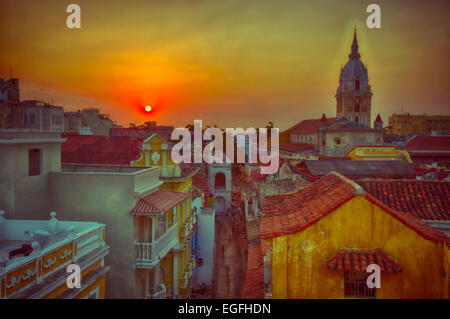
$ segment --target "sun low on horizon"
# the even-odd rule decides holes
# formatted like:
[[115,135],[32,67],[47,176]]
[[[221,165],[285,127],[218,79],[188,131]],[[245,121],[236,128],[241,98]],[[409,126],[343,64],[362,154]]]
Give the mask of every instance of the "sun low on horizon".
[[66,1],[24,1],[0,0],[0,34],[3,40],[0,45],[0,78],[9,78],[10,74],[20,79],[21,99],[33,99],[49,101],[71,111],[93,106],[98,108],[120,124],[126,126],[130,123],[153,121],[163,125],[184,125],[197,119],[224,127],[261,126],[272,120],[276,127],[285,128],[305,118],[318,118],[325,112],[330,118],[336,115],[336,90],[341,66],[347,62],[355,26],[357,30],[361,59],[367,67],[373,93],[372,118],[379,112],[385,120],[393,113],[404,111],[412,113],[449,114],[450,82],[449,74],[450,26],[447,17],[450,5],[447,1],[410,1],[404,2],[378,1],[382,14],[382,29],[367,29],[366,22],[368,1],[265,1],[170,1],[76,1],[81,9],[81,29],[66,28]]

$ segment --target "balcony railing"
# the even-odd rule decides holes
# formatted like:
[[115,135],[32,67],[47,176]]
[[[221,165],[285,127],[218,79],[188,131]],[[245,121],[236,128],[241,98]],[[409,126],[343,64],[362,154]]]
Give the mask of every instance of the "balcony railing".
[[180,239],[184,241],[189,239],[193,229],[193,227],[196,221],[196,217],[195,212],[191,210],[185,221],[183,223],[180,230]]
[[[55,240],[42,249],[37,248],[28,256],[12,260],[3,268],[0,267],[0,298],[7,298],[24,290],[34,285],[42,283],[45,278],[50,276],[63,269],[69,264],[77,263],[78,260],[97,249],[105,246],[104,236],[105,226],[101,224],[84,222],[57,222],[64,227],[72,225],[87,228],[65,238],[52,235],[51,240]],[[10,223],[20,224],[14,220]]]
[[157,264],[176,244],[178,240],[177,235],[177,224],[173,224],[159,239],[152,243],[135,243],[136,251],[136,266],[139,268],[150,268]]
[[92,231],[90,231],[80,236],[76,242],[77,244],[77,255],[75,258],[75,260],[91,252],[99,247],[103,244],[104,228],[99,228],[99,229]]
[[166,288],[164,284],[160,284],[155,288],[150,288],[150,293],[146,295],[147,299],[165,299],[166,297]]
[[187,286],[189,282],[189,273],[188,271],[184,271],[182,274],[182,276],[180,280],[180,285],[182,289],[185,289]]
[[195,268],[195,260],[196,259],[192,258],[188,261],[187,265],[188,273],[189,275],[187,276],[191,277]]

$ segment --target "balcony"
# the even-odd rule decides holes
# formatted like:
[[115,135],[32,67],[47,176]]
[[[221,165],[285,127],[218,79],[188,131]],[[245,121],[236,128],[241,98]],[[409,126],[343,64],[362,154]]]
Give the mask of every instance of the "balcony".
[[195,268],[195,260],[196,259],[192,258],[188,261],[187,266],[188,277],[191,277]]
[[176,244],[178,240],[177,233],[177,224],[175,224],[170,227],[168,231],[163,234],[159,239],[152,243],[135,243],[136,251],[136,268],[151,268],[155,266]]
[[165,299],[166,297],[166,288],[164,284],[160,284],[155,288],[150,288],[150,291],[148,295],[147,293],[146,299]]
[[184,222],[183,223],[180,230],[180,238],[182,241],[186,241],[190,239],[190,235],[192,234],[193,227],[195,223],[196,219],[195,212],[191,211]]
[[181,289],[185,289],[188,285],[189,281],[189,273],[188,271],[184,271],[182,274],[182,277],[180,279],[180,287]]

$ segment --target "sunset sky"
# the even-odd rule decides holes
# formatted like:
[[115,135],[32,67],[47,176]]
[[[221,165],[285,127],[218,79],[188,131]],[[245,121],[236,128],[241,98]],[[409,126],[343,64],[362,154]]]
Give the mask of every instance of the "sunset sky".
[[[269,120],[282,130],[306,118],[319,118],[324,111],[329,118],[336,115],[335,97],[340,67],[347,62],[355,25],[358,31],[361,60],[367,65],[373,94],[372,119],[380,112],[386,124],[388,116],[403,110],[411,113],[450,114],[450,23],[448,18],[450,0],[366,1],[360,0],[268,1],[136,0],[6,1],[0,0],[0,77],[8,79],[12,67],[13,76],[20,79],[21,99],[39,99],[63,106],[67,110],[77,110],[84,107],[98,107],[122,125],[150,120],[167,125],[184,125],[196,119],[223,127],[264,126]],[[365,23],[367,17],[366,8],[371,2],[381,5],[382,29],[368,29]],[[81,6],[81,29],[67,29],[66,24],[66,6],[75,2]],[[152,105],[154,111],[145,115],[141,108],[147,104]]]

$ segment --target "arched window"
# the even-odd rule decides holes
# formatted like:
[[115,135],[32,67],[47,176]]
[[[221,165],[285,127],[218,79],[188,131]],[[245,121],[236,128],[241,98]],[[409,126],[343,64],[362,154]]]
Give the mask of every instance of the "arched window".
[[220,172],[215,175],[215,188],[225,188],[226,184],[226,178],[224,173],[223,173]]
[[355,81],[355,91],[359,91],[360,89],[360,80],[358,79],[356,80]]

